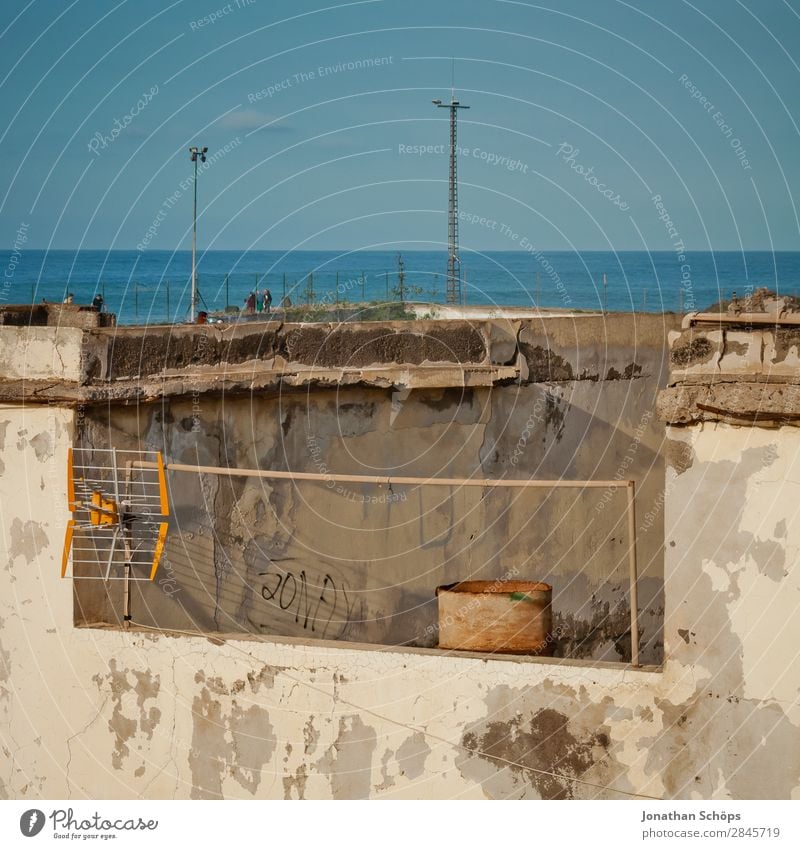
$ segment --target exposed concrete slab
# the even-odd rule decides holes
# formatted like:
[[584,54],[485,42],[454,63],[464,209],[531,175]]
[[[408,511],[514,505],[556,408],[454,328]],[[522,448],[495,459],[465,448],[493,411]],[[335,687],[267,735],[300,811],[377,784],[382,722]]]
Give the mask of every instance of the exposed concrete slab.
[[[678,327],[679,319],[673,315],[544,315],[521,320],[440,321],[408,321],[338,325],[293,325],[276,322],[256,322],[227,326],[127,327],[84,332],[80,337],[78,370],[70,358],[72,372],[61,374],[38,349],[29,372],[23,373],[24,353],[19,367],[0,377],[0,400],[84,404],[136,401],[187,394],[269,392],[338,384],[404,388],[456,386],[486,386],[516,380],[523,382],[630,379],[644,376],[635,352],[662,346],[665,334]],[[20,328],[0,328],[0,340],[6,339],[9,350],[18,350]],[[32,328],[49,339],[44,329]]]
[[670,335],[670,368],[669,386],[661,393],[658,404],[658,414],[662,421],[677,425],[711,421],[770,427],[800,423],[800,327],[776,325],[774,316],[772,326],[731,324],[709,325],[699,324]]
[[749,383],[737,382],[716,382],[709,385],[687,384],[666,388],[659,395],[657,408],[659,419],[673,424],[688,424],[706,421],[724,421],[731,424],[756,424],[767,427],[800,424],[800,384]]

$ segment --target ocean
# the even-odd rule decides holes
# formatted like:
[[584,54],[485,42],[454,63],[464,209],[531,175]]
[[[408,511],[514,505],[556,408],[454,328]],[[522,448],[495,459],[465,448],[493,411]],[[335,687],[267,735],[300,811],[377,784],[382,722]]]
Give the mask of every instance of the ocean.
[[[761,285],[785,294],[800,295],[800,252],[690,252],[681,258],[673,252],[510,252],[462,253],[462,274],[467,304],[599,310],[656,312],[703,309],[736,293],[741,297]],[[88,303],[100,291],[108,308],[123,324],[179,322],[187,320],[191,281],[191,251],[43,251],[22,249],[0,252],[3,271],[0,304],[63,300],[69,291],[78,303]],[[276,307],[285,295],[296,305],[311,300],[322,304],[399,300],[398,254],[386,251],[249,251],[211,251],[198,254],[198,281],[203,307],[213,312],[229,305],[241,306],[251,289],[270,288]],[[411,251],[403,253],[405,300],[445,302],[446,253]]]

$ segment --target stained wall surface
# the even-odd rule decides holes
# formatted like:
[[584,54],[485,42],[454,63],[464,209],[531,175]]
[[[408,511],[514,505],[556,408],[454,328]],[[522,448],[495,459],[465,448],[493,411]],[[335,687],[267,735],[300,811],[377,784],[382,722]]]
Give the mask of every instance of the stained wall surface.
[[[706,418],[696,424],[658,425],[666,466],[658,495],[639,521],[664,526],[665,660],[660,669],[637,669],[585,659],[516,659],[252,634],[211,629],[206,636],[74,624],[82,604],[70,581],[59,577],[66,514],[65,469],[68,448],[90,427],[91,414],[56,405],[14,403],[0,407],[0,795],[16,798],[363,798],[369,797],[556,798],[800,798],[800,666],[797,662],[799,504],[800,430],[787,423],[737,425]],[[182,418],[169,422],[142,416],[143,428],[164,424],[178,446]],[[214,492],[175,492],[180,510]],[[134,435],[143,432],[122,414],[111,424]],[[750,414],[726,398],[725,418]],[[267,453],[271,435],[262,444],[260,428],[250,438]],[[216,590],[210,589],[205,604],[216,609]],[[90,601],[113,611],[113,604],[94,597]],[[795,413],[783,407],[779,414],[788,422]],[[244,489],[233,504],[251,497]]]
[[76,420],[70,411],[40,407],[0,411],[5,442],[0,489],[3,547],[0,574],[0,792],[12,798],[112,798],[136,796],[174,798],[361,798],[365,797],[626,798],[628,794],[694,798],[787,798],[800,796],[800,675],[793,636],[800,586],[795,564],[800,535],[795,519],[800,463],[798,433],[793,427],[770,431],[721,425],[669,430],[682,461],[666,474],[666,661],[662,673],[563,661],[517,661],[246,638],[209,638],[73,627],[72,584],[58,578],[61,540],[65,526],[63,469]]

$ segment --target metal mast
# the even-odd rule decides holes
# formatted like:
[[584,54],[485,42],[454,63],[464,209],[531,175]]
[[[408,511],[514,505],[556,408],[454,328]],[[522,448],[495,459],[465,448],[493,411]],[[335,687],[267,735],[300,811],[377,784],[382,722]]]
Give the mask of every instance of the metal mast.
[[203,164],[206,160],[207,147],[198,148],[196,145],[189,148],[191,160],[194,164],[194,194],[193,217],[192,256],[192,276],[191,293],[190,316],[191,322],[195,323],[197,307],[199,300],[197,281],[196,250],[197,220],[197,186],[198,158]]
[[448,240],[448,260],[446,294],[446,301],[451,304],[462,303],[461,276],[460,262],[458,246],[457,173],[457,110],[471,108],[460,103],[451,93],[451,103],[445,104],[439,99],[431,101],[439,108],[446,108],[450,110],[450,148],[449,181]]

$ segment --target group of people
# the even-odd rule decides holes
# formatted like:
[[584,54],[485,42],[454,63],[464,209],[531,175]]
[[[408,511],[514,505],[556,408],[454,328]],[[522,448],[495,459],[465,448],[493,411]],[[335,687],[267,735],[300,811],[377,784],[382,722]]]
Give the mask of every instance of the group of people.
[[269,314],[271,311],[272,299],[272,295],[269,289],[265,288],[260,294],[255,290],[251,290],[244,302],[246,312],[251,315],[263,312]]
[[[98,292],[94,297],[91,304],[93,309],[99,312],[103,310],[104,304],[104,297]],[[74,293],[69,292],[62,302],[66,305],[70,305],[74,304]]]
[[[246,313],[252,315],[263,312],[267,314],[271,313],[272,301],[272,295],[269,289],[265,288],[260,294],[257,290],[252,290],[244,301]],[[103,310],[104,306],[104,297],[99,293],[93,298],[91,306],[98,312]],[[70,292],[65,297],[63,303],[71,306],[74,302],[74,294]],[[198,319],[198,323],[206,323],[208,320],[208,313],[204,311],[199,313]],[[290,299],[287,297],[282,305],[285,308],[292,305]]]

